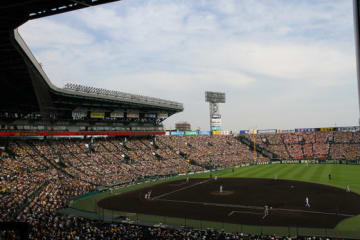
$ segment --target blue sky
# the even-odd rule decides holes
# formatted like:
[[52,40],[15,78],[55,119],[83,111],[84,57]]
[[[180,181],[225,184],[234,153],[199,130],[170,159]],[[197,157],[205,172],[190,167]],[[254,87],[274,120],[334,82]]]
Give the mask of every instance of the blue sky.
[[204,100],[204,91],[219,91],[227,93],[227,103],[220,105],[224,129],[234,131],[253,128],[264,129],[271,128],[282,129],[308,127],[349,126],[358,124],[358,110],[352,8],[352,0],[228,0],[224,1],[218,0],[125,0],[28,22],[20,27],[20,32],[54,84],[60,87],[69,82],[162,98],[184,103],[185,111],[165,120],[165,127],[172,128],[177,121],[188,121],[194,128],[209,129],[209,109]]

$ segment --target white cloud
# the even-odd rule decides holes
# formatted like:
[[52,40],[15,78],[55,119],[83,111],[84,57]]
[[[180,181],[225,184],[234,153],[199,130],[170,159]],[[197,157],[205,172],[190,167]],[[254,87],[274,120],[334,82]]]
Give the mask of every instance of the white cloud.
[[[120,89],[125,87],[129,91],[139,91],[147,94],[151,94],[152,89],[164,91],[171,89],[177,89],[178,92],[188,92],[190,89],[202,92],[205,88],[212,88],[206,90],[218,90],[219,82],[221,82],[222,88],[237,88],[247,85],[256,80],[241,73],[238,73],[233,71],[219,70],[215,69],[215,70],[203,72],[199,72],[190,74],[167,72],[151,72],[136,74],[128,74],[124,76],[118,76],[112,79],[105,80],[102,84],[108,87],[115,86]],[[134,83],[130,86],[123,86],[124,81]]]
[[[205,90],[227,91],[229,102],[222,106],[225,128],[232,129],[248,128],[256,124],[261,128],[274,128],[318,125],[328,122],[340,122],[344,124],[355,124],[358,114],[355,87],[355,61],[351,9],[351,1],[305,1],[267,0],[225,1],[217,0],[201,1],[133,0],[99,6],[30,22],[21,27],[21,33],[55,84],[61,86],[68,82],[72,82],[147,95],[183,102],[185,106],[185,111],[170,118],[166,124],[171,125],[178,120],[187,120],[205,129],[208,123],[207,119],[208,109],[203,96]],[[328,110],[336,108],[338,114]],[[332,101],[335,92],[337,101]]]
[[74,28],[73,26],[69,26],[52,20],[46,19],[39,19],[41,20],[31,21],[20,27],[20,33],[26,38],[26,42],[34,48],[48,48],[46,47],[60,48],[65,45],[77,46],[78,45],[91,44],[93,41],[93,36],[79,29]]

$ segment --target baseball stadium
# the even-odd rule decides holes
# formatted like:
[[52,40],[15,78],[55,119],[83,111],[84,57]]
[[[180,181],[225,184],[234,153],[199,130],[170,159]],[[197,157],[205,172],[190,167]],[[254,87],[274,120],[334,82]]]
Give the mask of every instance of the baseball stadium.
[[[205,97],[210,106],[210,131],[165,129],[164,121],[185,110],[183,103],[164,99],[159,96],[148,96],[70,83],[61,88],[53,84],[17,29],[28,21],[109,3],[117,0],[3,0],[0,4],[0,17],[2,21],[0,28],[0,70],[2,89],[0,96],[0,239],[259,239],[360,239],[360,126],[352,126],[282,129],[250,129],[237,132],[222,130],[218,103],[225,103],[225,93],[207,91]],[[356,49],[356,54],[359,58],[359,0],[353,0]]]

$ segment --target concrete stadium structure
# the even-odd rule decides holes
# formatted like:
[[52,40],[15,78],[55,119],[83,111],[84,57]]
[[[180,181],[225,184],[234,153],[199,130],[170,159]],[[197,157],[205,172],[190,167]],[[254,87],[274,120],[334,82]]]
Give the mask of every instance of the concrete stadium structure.
[[[106,3],[113,2],[115,0],[84,0],[80,1],[70,0],[57,0],[53,1],[39,0],[29,0],[13,1],[8,0],[0,2],[0,17],[2,24],[0,28],[0,72],[1,80],[0,111],[0,125],[1,135],[6,136],[32,135],[32,132],[66,132],[86,134],[102,134],[106,132],[115,135],[120,132],[141,131],[146,134],[152,131],[152,134],[163,133],[162,121],[173,114],[183,111],[183,105],[176,102],[150,97],[71,84],[67,84],[64,88],[60,88],[51,83],[40,64],[35,58],[18,32],[16,28],[30,20]],[[73,115],[80,115],[81,117],[75,119]]]

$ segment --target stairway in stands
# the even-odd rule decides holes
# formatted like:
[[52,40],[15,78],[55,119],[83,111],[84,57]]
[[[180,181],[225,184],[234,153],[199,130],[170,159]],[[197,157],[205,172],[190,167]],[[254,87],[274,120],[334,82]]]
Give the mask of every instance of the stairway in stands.
[[[262,146],[260,146],[257,142],[256,144],[256,152],[267,158],[271,159],[269,160],[274,160],[280,158],[275,153],[267,149]],[[254,152],[254,143],[251,139],[241,135],[240,135],[236,137],[237,140],[244,144],[248,146],[251,151]]]
[[39,195],[43,188],[47,186],[49,183],[49,181],[46,181],[42,183],[33,193],[28,196],[27,197],[23,204],[16,209],[13,215],[14,218],[16,218],[23,210],[24,209],[28,206],[29,206],[31,202],[35,199],[35,197]]

